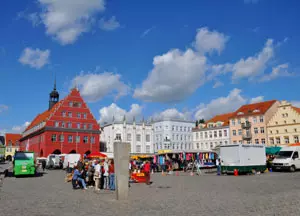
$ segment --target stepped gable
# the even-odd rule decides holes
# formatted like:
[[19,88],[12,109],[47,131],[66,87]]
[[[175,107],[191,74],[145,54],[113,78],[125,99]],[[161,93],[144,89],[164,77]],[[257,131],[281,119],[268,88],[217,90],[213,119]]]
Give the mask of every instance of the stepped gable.
[[5,139],[7,146],[10,142],[12,145],[12,146],[16,146],[17,142],[18,144],[19,138],[20,140],[22,136],[23,135],[19,134],[6,133],[5,135]]
[[63,99],[57,103],[49,110],[47,110],[40,114],[36,116],[36,117],[31,123],[25,130],[24,132],[25,132],[36,126],[43,122],[45,122],[45,126],[53,126],[53,121],[52,123],[53,118],[59,118],[60,114],[55,114],[62,111],[62,108],[70,106],[67,104],[71,101],[76,101],[81,103],[81,108],[79,109],[84,109],[88,111],[87,114],[90,115],[86,118],[89,119],[93,119],[93,123],[98,126],[98,124],[88,107],[82,98],[78,89],[74,88],[73,88],[69,94]]
[[24,132],[28,131],[29,130],[35,126],[43,122],[48,120],[48,119],[52,112],[53,114],[54,112],[59,105],[63,102],[63,100],[53,106],[51,110],[46,110],[46,111],[42,113],[37,115],[27,128],[26,128]]
[[260,115],[265,114],[274,103],[276,103],[276,100],[269,100],[271,101],[266,101],[257,103],[249,104],[241,106],[237,111],[235,111],[232,117],[232,118],[237,117],[241,117],[255,115]]

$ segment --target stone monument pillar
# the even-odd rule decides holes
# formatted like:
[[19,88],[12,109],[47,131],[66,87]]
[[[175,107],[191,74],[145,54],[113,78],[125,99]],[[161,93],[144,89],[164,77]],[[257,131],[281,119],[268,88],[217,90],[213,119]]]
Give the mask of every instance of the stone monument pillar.
[[114,142],[114,156],[115,174],[116,194],[116,199],[119,200],[126,200],[128,197],[129,183],[128,185],[129,177],[129,165],[130,147],[130,143],[120,142]]

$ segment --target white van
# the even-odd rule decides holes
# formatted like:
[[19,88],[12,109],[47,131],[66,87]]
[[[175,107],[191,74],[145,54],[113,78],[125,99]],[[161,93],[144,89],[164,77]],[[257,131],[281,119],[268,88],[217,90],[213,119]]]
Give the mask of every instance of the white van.
[[275,170],[288,170],[292,172],[293,172],[297,169],[300,169],[300,159],[299,157],[300,147],[283,147],[275,158],[272,162],[272,169]]
[[49,169],[54,169],[61,168],[61,155],[51,154],[49,155],[48,155],[46,163],[46,168]]
[[66,169],[68,166],[68,164],[70,168],[72,168],[78,164],[76,163],[80,160],[81,156],[80,154],[66,154],[64,160],[63,165],[63,169]]

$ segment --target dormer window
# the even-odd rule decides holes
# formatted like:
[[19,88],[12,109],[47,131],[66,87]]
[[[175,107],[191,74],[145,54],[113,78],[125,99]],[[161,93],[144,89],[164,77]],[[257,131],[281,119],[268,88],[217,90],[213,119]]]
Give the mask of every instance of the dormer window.
[[257,113],[261,111],[258,109],[256,109],[252,112]]
[[208,124],[209,129],[210,128],[214,127],[213,126],[212,122],[211,124]]
[[217,126],[219,127],[222,126],[223,123],[221,122],[217,122]]
[[243,112],[238,112],[237,115],[243,115],[245,113]]

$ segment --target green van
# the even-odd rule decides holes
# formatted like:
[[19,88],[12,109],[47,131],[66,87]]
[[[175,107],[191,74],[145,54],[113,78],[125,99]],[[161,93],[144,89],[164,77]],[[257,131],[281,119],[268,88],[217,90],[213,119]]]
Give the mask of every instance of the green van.
[[24,151],[18,151],[16,152],[15,152],[13,164],[13,172],[15,176],[26,175],[35,175],[36,171],[35,162],[34,152]]

